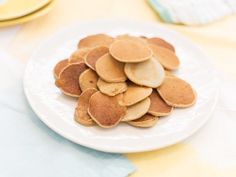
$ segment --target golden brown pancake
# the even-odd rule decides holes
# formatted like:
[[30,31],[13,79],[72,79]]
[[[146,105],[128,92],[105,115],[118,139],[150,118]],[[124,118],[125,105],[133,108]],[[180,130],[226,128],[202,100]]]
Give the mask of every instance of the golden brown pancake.
[[84,38],[80,40],[78,44],[78,48],[91,48],[99,46],[105,46],[109,47],[111,43],[112,43],[114,39],[112,37],[105,34],[94,34],[96,35],[91,35]]
[[127,88],[126,92],[124,92],[123,100],[123,104],[127,106],[130,106],[143,100],[149,96],[152,92],[152,88],[151,88],[140,86],[133,84],[130,83]]
[[109,54],[106,54],[99,58],[99,59],[96,63],[95,67],[98,75],[104,80],[108,82],[124,82],[127,78],[124,72],[124,64],[117,61]]
[[54,68],[53,73],[54,71],[54,78],[57,79],[58,79],[60,73],[68,64],[68,59],[64,59],[64,60],[59,61]]
[[125,73],[128,78],[133,82],[139,85],[155,88],[157,88],[163,81],[165,77],[165,73],[163,68],[159,62],[155,59],[152,58],[144,62],[138,63],[129,63],[125,64]]
[[149,114],[145,114],[145,115],[138,119],[132,121],[126,122],[129,124],[136,127],[141,127],[146,128],[154,126],[157,122],[159,118],[155,116]]
[[175,49],[172,44],[169,43],[163,39],[155,37],[151,38],[148,38],[147,41],[149,44],[152,44],[166,48],[172,51],[173,52],[175,52]]
[[178,68],[180,64],[180,62],[178,58],[174,52],[170,51],[170,50],[163,47],[160,47],[156,45],[150,45],[150,47],[153,51],[154,57],[156,59],[160,62],[163,67],[169,70],[173,70],[178,69]]
[[152,54],[153,54],[151,49],[145,44],[142,42],[140,42],[132,40],[122,39],[124,40],[117,40],[111,44],[110,48],[109,49],[111,55],[117,60],[121,62],[135,63],[145,61],[151,58]]
[[78,49],[74,52],[72,54],[69,59],[70,64],[71,63],[75,63],[84,62],[86,56],[91,49],[89,48],[80,48],[82,49]]
[[110,83],[105,81],[100,78],[99,77],[97,84],[98,87],[101,92],[109,96],[114,96],[121,93],[125,92],[127,90],[127,86],[126,82]]
[[102,56],[109,52],[109,48],[104,46],[100,46],[98,47],[97,47],[91,50],[87,55],[85,59],[85,62],[87,66],[94,70],[95,70],[95,65],[97,60]]
[[92,88],[90,89],[88,89],[81,94],[78,101],[77,106],[75,110],[75,114],[74,119],[75,117],[75,121],[83,125],[88,126],[94,125],[95,123],[91,118],[88,113],[87,110],[88,110],[90,97],[98,90]]
[[92,119],[100,126],[104,128],[110,128],[116,126],[120,121],[122,119],[126,112],[126,107],[119,104],[119,99],[116,97],[118,96],[112,97],[108,96],[98,91],[90,97],[88,112]]
[[172,110],[172,107],[167,104],[166,103],[160,96],[158,92],[155,90],[153,90],[153,91],[149,98],[150,98],[151,102],[151,104],[149,108],[148,113],[155,116],[166,116],[170,114]]
[[115,38],[118,40],[131,40],[135,42],[138,41],[136,42],[141,42],[145,44],[147,44],[147,42],[144,38],[130,35],[126,34],[124,35],[119,35]]
[[131,106],[127,107],[127,109],[126,113],[122,119],[122,121],[129,121],[137,119],[141,117],[148,112],[150,105],[150,99],[148,98],[145,99]]
[[81,93],[81,89],[80,89],[78,81],[79,79],[80,74],[84,72],[87,68],[88,67],[84,64],[86,63],[73,63],[75,64],[71,64],[64,68],[61,72],[58,79],[57,79],[55,83],[58,88],[60,88],[63,93],[69,96],[75,97],[79,97]]
[[93,70],[89,69],[86,70],[82,73],[81,74],[79,77],[79,85],[83,93],[86,89],[91,88],[97,89],[97,87],[98,75]]
[[196,99],[196,94],[190,84],[183,80],[176,77],[166,77],[162,85],[160,87],[156,88],[160,95],[167,104],[174,107],[189,107],[193,105],[195,103]]

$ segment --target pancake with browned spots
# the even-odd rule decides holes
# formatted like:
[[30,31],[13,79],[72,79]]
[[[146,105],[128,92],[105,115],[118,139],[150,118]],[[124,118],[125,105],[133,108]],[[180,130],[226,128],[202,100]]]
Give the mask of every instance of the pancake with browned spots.
[[64,59],[64,60],[59,61],[54,68],[53,72],[54,74],[54,78],[57,79],[58,78],[60,73],[68,64],[68,59]]
[[77,122],[83,125],[88,126],[94,125],[95,123],[89,115],[87,111],[88,110],[90,97],[96,92],[97,92],[97,90],[92,88],[93,89],[88,89],[81,94],[78,101],[77,106],[75,110],[75,115],[74,117],[76,122]]
[[150,45],[150,47],[153,51],[154,55],[154,58],[158,60],[160,62],[163,67],[169,70],[175,70],[179,68],[180,62],[178,58],[174,52],[170,51],[170,50],[163,47],[161,47],[154,45]]
[[154,37],[152,38],[148,38],[147,41],[148,43],[163,47],[168,48],[166,49],[173,51],[171,52],[175,52],[175,50],[174,46],[165,40],[160,38]]
[[125,114],[126,112],[126,108],[125,106],[121,106],[119,103],[120,100],[116,97],[118,96],[112,97],[108,96],[100,92],[96,92],[96,93],[92,95],[90,99],[89,104],[88,112],[92,119],[100,126],[104,128],[110,128],[116,126],[121,120]]
[[156,88],[160,95],[167,104],[174,107],[189,107],[193,105],[195,103],[196,99],[196,93],[190,84],[183,80],[179,78],[175,77],[166,77],[162,85],[160,87]]
[[90,51],[87,55],[85,59],[85,62],[87,66],[94,70],[96,70],[95,67],[95,65],[97,61],[99,58],[107,53],[108,53],[109,49],[108,47],[103,46],[99,46],[95,48]]
[[93,88],[97,89],[97,86],[98,76],[92,69],[88,69],[86,70],[82,73],[81,74],[79,78],[79,85],[82,91],[82,92],[89,88]]
[[75,63],[67,66],[61,71],[59,77],[56,81],[55,83],[58,88],[65,94],[69,96],[75,97],[79,97],[82,92],[79,86],[79,84],[78,82],[80,74],[84,72],[87,68],[88,67],[84,64],[86,63]]
[[160,96],[158,92],[155,90],[153,90],[153,91],[149,98],[150,98],[151,102],[151,104],[149,108],[148,113],[153,115],[156,116],[166,116],[170,114],[172,110],[172,107],[167,104]]

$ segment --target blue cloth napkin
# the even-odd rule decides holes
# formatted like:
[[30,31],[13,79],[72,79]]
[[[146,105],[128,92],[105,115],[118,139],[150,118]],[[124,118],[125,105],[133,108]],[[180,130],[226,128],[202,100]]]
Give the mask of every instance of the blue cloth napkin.
[[236,12],[236,1],[234,0],[183,0],[179,1],[173,0],[148,0],[148,2],[153,9],[157,12],[162,19],[164,21],[168,23],[175,23],[189,25],[197,25],[204,24],[215,21],[225,16],[232,14]]
[[24,96],[22,85],[22,66],[8,55],[2,51],[0,51],[0,116],[0,140],[0,176],[3,177],[124,177],[133,172],[134,168],[133,166],[126,158],[119,154],[113,154],[100,152],[80,146],[69,141],[54,132],[41,122],[39,118],[32,112]]

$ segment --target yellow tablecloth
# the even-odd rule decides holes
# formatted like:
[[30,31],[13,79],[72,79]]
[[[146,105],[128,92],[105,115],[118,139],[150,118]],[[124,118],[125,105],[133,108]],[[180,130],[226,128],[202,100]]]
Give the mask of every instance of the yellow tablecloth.
[[[34,21],[23,25],[23,26],[7,49],[22,61],[25,62],[38,44],[52,33],[61,28],[80,21],[117,18],[133,19],[141,21],[150,21],[158,23],[179,32],[200,46],[205,53],[210,57],[212,61],[219,70],[224,71],[236,79],[236,15],[225,18],[219,21],[205,26],[192,27],[166,24],[162,23],[158,17],[147,4],[146,0],[121,0],[117,1],[113,0],[72,0],[68,1],[62,0],[57,0],[55,7],[49,14]],[[217,177],[236,177],[236,166],[224,169],[217,168],[199,159],[193,147],[185,143],[181,143],[164,149],[144,153],[126,154],[126,156],[137,166],[137,172],[130,176],[135,177],[190,177],[208,177],[212,176]]]

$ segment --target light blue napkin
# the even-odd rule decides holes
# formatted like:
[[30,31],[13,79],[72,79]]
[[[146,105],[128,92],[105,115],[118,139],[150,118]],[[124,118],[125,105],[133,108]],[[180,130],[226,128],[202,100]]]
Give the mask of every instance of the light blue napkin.
[[175,0],[148,0],[148,2],[153,9],[157,12],[162,19],[164,21],[170,23],[175,23],[189,25],[197,25],[204,24],[215,21],[225,16],[232,14],[236,12],[236,1],[234,0],[183,0],[179,1]]
[[134,170],[133,166],[126,158],[119,154],[112,154],[95,151],[73,143],[65,139],[54,132],[41,122],[34,113],[33,113],[25,99],[22,86],[22,68],[21,64],[15,61],[8,55],[0,50],[0,124],[0,177],[124,177],[133,172]]

